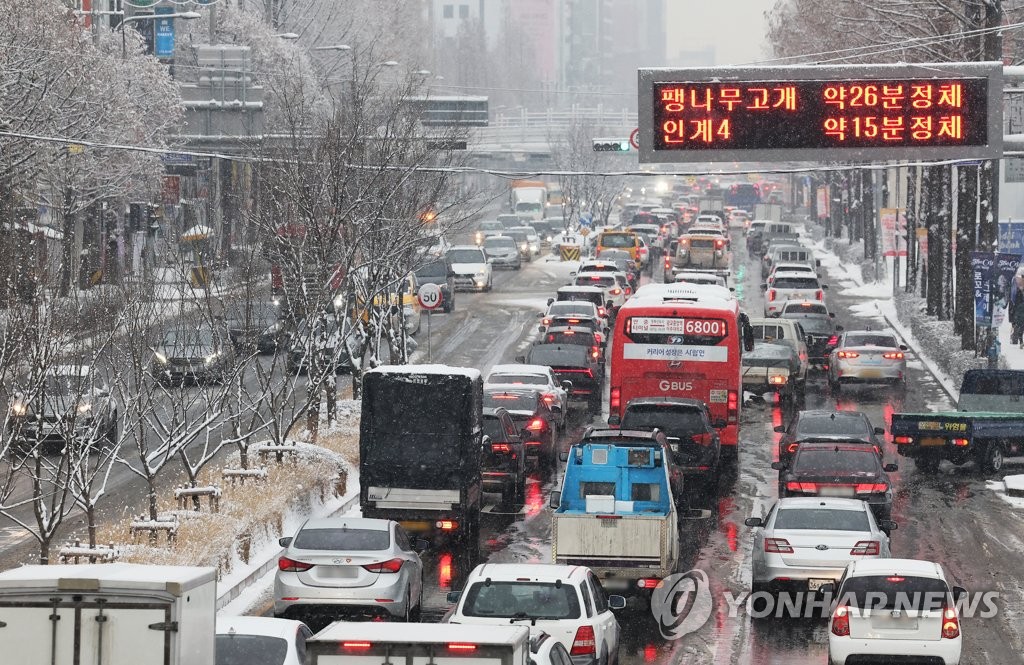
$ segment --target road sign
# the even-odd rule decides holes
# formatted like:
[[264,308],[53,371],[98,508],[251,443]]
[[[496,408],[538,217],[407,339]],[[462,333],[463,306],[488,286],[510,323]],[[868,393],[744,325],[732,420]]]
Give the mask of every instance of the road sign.
[[943,63],[939,64],[691,68],[639,70],[639,159],[641,163],[736,161],[867,161],[913,159],[990,159],[1002,156],[1002,66],[998,63]]
[[584,237],[587,237],[591,232],[590,228],[584,226],[579,229],[579,234]]
[[424,309],[431,310],[435,309],[442,304],[443,296],[440,286],[436,284],[427,283],[420,286],[417,293],[418,300],[420,304]]
[[639,150],[638,136],[639,134],[639,128],[635,128],[630,134],[629,139],[630,144],[635,150]]
[[564,244],[560,246],[560,256],[562,261],[579,261],[581,257],[581,249],[579,245],[568,245]]

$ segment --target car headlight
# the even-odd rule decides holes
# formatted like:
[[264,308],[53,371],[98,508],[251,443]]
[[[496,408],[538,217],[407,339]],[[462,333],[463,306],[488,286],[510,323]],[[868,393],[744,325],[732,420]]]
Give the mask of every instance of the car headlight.
[[208,364],[212,363],[220,357],[220,354],[221,353],[217,352],[212,354],[205,357],[205,362]]
[[12,415],[17,416],[23,416],[27,414],[28,410],[28,405],[23,402],[17,401],[12,404],[11,409]]
[[166,356],[159,352],[154,352],[154,357],[157,362],[161,364],[167,364],[168,361]]
[[92,408],[92,404],[89,402],[83,402],[78,405],[77,409],[78,413],[83,414],[91,412]]
[[524,243],[521,245],[521,249],[524,250],[528,249],[528,243]]
[[478,277],[482,277],[486,276],[486,269],[482,268],[478,270],[477,270],[476,274]]

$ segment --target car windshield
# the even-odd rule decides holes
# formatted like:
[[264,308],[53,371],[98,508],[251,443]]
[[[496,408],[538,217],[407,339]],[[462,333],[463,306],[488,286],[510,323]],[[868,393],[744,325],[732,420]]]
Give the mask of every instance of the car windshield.
[[418,278],[429,277],[434,278],[447,276],[447,264],[443,261],[434,261],[419,268],[415,271]]
[[549,330],[543,337],[542,343],[547,344],[567,344],[587,346],[594,346],[596,343],[592,332],[583,330]]
[[878,471],[878,461],[875,452],[871,449],[858,450],[847,447],[807,448],[806,445],[799,448],[793,468],[794,472],[805,474],[842,476],[847,475],[875,475]]
[[586,274],[582,275],[577,275],[575,285],[584,286],[614,287],[616,283],[614,276],[610,276],[594,274]]
[[516,211],[523,212],[537,212],[542,210],[543,208],[542,204],[538,202],[521,202],[516,204]]
[[945,581],[934,578],[892,574],[894,575],[860,576],[848,578],[839,591],[839,598],[850,605],[858,608],[883,609],[922,610],[941,611],[949,599],[949,590]]
[[549,306],[548,316],[578,314],[592,316],[597,316],[596,307],[590,301],[580,301],[563,301],[554,303]]
[[496,249],[516,249],[516,243],[514,238],[507,236],[492,236],[484,240],[484,247],[489,250]]
[[230,634],[217,634],[215,642],[215,665],[285,665],[288,652],[288,642],[282,638],[260,635]]
[[787,338],[785,327],[781,325],[769,324],[757,324],[751,326],[753,336],[755,340],[779,340]]
[[774,530],[819,530],[869,532],[870,526],[866,512],[861,511],[829,509],[825,508],[793,508],[789,509],[780,509],[775,519]]
[[527,392],[507,391],[489,391],[484,394],[483,404],[484,408],[493,408],[502,407],[510,411],[525,411],[523,410],[534,411],[537,407],[537,394],[531,391]]
[[809,303],[796,303],[787,305],[784,310],[784,314],[810,314],[827,315],[828,313],[827,309],[824,305]]
[[385,550],[390,547],[390,536],[389,531],[341,527],[343,528],[315,528],[301,529],[290,545],[296,549],[313,550],[365,551],[376,551]]
[[490,222],[482,222],[479,226],[479,230],[484,231],[500,231],[504,229],[504,225],[498,221],[492,221]]
[[576,619],[580,617],[580,607],[576,591],[573,585],[524,581],[510,582],[489,581],[475,583],[468,589],[462,611],[465,616],[480,617],[564,620]]
[[798,438],[805,438],[815,436],[841,436],[862,438],[872,436],[872,430],[865,418],[859,414],[837,412],[833,414],[804,414],[798,419],[794,434]]
[[44,390],[45,394],[53,396],[82,395],[88,389],[88,378],[76,375],[46,375]]
[[897,348],[898,344],[895,338],[889,335],[853,334],[846,336],[844,345],[852,347],[861,346],[876,346],[890,348]]
[[207,348],[213,346],[214,340],[214,335],[212,330],[206,329],[174,329],[166,332],[163,339],[164,346],[171,347],[197,346]]
[[546,376],[527,374],[497,373],[493,373],[487,378],[487,383],[494,384],[515,384],[538,385],[548,385],[549,380]]
[[602,234],[600,241],[601,246],[605,247],[620,248],[633,248],[635,245],[635,236],[631,234]]
[[621,250],[605,249],[599,253],[598,258],[608,261],[630,261],[631,257],[629,253]]
[[454,264],[484,263],[485,259],[481,251],[477,249],[455,249],[449,251],[447,255],[448,260]]
[[706,424],[700,408],[671,404],[660,405],[656,404],[628,405],[620,425],[623,430],[633,429],[661,429],[668,437],[683,437],[706,432]]
[[816,279],[810,278],[781,276],[775,279],[771,284],[771,288],[776,289],[802,289],[807,290],[812,289],[816,290],[820,287]]
[[556,344],[540,344],[532,347],[529,353],[529,364],[547,365],[552,367],[565,366],[575,366],[579,367],[587,365],[589,349],[585,346]]

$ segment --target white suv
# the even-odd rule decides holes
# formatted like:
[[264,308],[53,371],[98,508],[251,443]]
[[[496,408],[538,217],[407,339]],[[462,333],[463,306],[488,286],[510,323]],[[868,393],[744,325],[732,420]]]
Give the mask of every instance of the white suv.
[[520,621],[529,626],[532,637],[543,632],[558,640],[570,654],[573,665],[607,665],[618,662],[620,631],[618,622],[611,610],[625,607],[625,599],[620,596],[606,596],[598,580],[588,568],[575,565],[511,564],[483,564],[476,567],[467,578],[464,591],[448,593],[448,602],[457,604],[448,621],[452,623],[476,625],[506,625]]
[[[869,559],[849,563],[833,597],[838,600],[829,623],[829,662],[833,665],[845,665],[849,658],[858,662],[895,656],[908,659],[915,656],[949,665],[958,665],[961,656],[962,638],[954,599],[966,592],[960,587],[949,588],[941,566],[933,562],[905,559]],[[829,585],[821,588],[822,592],[832,591]]]
[[762,285],[762,290],[766,291],[764,313],[766,317],[775,317],[780,315],[787,300],[820,302],[824,301],[824,291],[828,289],[828,285],[821,284],[816,276],[798,272],[776,272],[770,281]]
[[490,291],[492,287],[492,267],[483,249],[474,245],[458,245],[448,250],[447,257],[455,274],[455,289]]

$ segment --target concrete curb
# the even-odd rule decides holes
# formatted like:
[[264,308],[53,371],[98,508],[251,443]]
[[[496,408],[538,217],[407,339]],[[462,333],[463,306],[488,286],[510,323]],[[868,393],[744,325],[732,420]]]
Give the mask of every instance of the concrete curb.
[[914,342],[914,338],[899,320],[894,321],[884,312],[879,307],[879,313],[883,318],[900,336],[907,345],[921,361],[923,365],[935,379],[952,401],[954,405],[958,402],[959,397],[958,392],[955,387],[951,385],[945,377],[941,376],[933,360],[923,353]]

